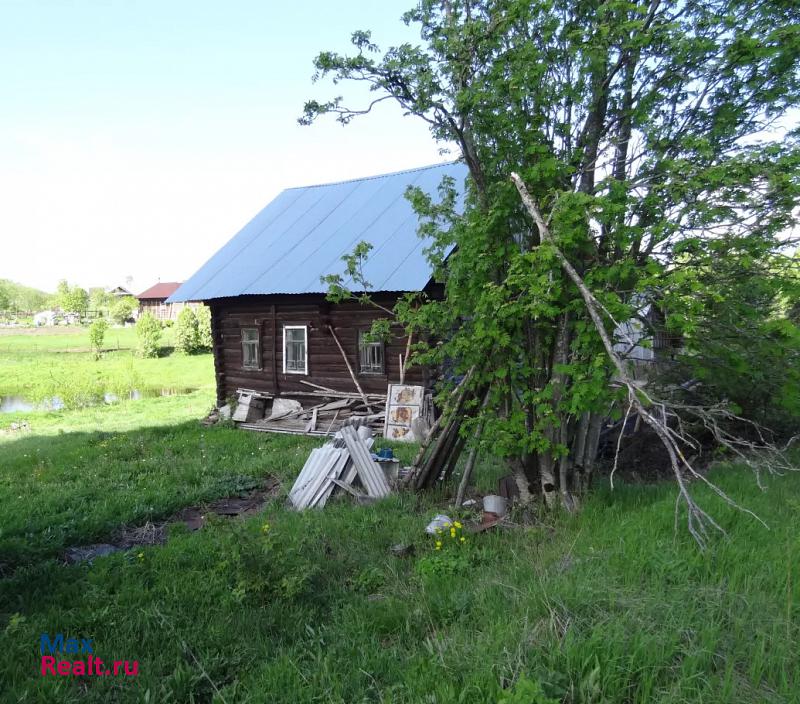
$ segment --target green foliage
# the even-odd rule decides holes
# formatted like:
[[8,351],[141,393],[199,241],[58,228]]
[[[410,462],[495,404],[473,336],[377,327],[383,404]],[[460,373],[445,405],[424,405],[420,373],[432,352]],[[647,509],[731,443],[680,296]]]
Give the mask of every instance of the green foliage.
[[0,279],[0,311],[5,311],[11,307],[11,297],[6,282]]
[[211,326],[211,311],[209,307],[201,304],[196,311],[198,326],[198,349],[209,353],[213,347],[213,340]]
[[452,575],[465,572],[470,566],[467,538],[464,534],[463,525],[459,520],[452,523],[445,523],[443,527],[435,529],[434,534],[430,536],[431,553],[420,557],[415,566],[417,573],[424,578],[429,580],[446,575]]
[[115,323],[121,325],[132,319],[133,312],[138,309],[138,300],[131,296],[126,296],[115,299],[111,305],[110,310],[110,314]]
[[513,687],[502,695],[498,701],[498,704],[560,704],[561,700],[547,696],[540,682],[524,676],[515,682]]
[[[461,211],[453,182],[444,179],[435,198],[415,187],[407,195],[421,219],[420,233],[432,240],[428,253],[439,281],[445,285],[446,300],[398,306],[393,312],[401,323],[438,344],[416,350],[415,361],[463,372],[475,367],[471,385],[478,395],[491,388],[484,437],[492,452],[522,463],[531,479],[553,488],[555,460],[567,456],[566,490],[582,490],[593,457],[576,456],[588,428],[582,419],[605,417],[620,399],[611,368],[582,298],[523,207],[509,174],[518,172],[548,223],[555,242],[604,307],[606,331],[622,351],[636,352],[621,321],[638,320],[649,310],[689,295],[687,284],[710,272],[708,256],[688,256],[693,244],[721,258],[730,274],[756,269],[772,277],[768,264],[782,248],[781,232],[791,227],[800,190],[800,130],[768,130],[774,123],[791,123],[791,109],[800,105],[800,9],[792,4],[713,0],[704,3],[594,2],[507,0],[463,3],[423,0],[403,18],[420,32],[421,42],[380,49],[366,30],[352,34],[353,53],[322,52],[315,58],[315,78],[368,86],[376,101],[365,107],[348,105],[343,97],[306,102],[301,124],[329,114],[345,125],[384,99],[426,123],[439,142],[456,146],[469,171],[465,208]],[[750,350],[751,360],[732,365],[757,371],[756,349],[779,343],[780,352],[761,356],[773,377],[766,404],[782,408],[777,387],[796,373],[798,338],[781,322],[777,331],[768,305],[751,306],[752,325],[735,327],[737,297],[720,290],[716,306],[683,306],[679,328],[696,332],[692,351],[702,349],[701,331],[719,330],[702,363],[722,360],[712,374],[757,393],[758,373],[730,376],[730,359]],[[358,282],[370,243],[362,243],[344,260],[345,275],[324,277],[335,300],[369,288]],[[725,388],[708,386],[710,402],[729,401]],[[657,331],[645,325],[639,347],[653,345]],[[713,248],[719,242],[737,242],[735,247]],[[769,282],[769,295],[777,296],[779,287]]]
[[108,324],[106,320],[102,318],[98,318],[92,322],[89,328],[89,340],[96,357],[98,357],[102,347],[108,327]]
[[791,318],[789,302],[798,300],[800,281],[797,259],[777,256],[762,243],[734,238],[721,238],[707,243],[693,242],[683,250],[683,258],[676,263],[672,287],[664,301],[667,329],[682,342],[663,374],[667,384],[689,379],[694,381],[686,394],[686,402],[711,404],[721,399],[728,400],[735,412],[783,434],[791,434],[800,424],[800,327]]
[[[230,556],[226,563],[225,568],[231,582],[232,593],[238,602],[249,601],[254,604],[274,608],[284,602],[290,603],[310,594],[313,578],[323,568],[319,565],[313,565],[303,558],[303,553],[308,551],[308,544],[314,538],[310,532],[281,536],[279,540],[274,538],[274,532],[269,522],[260,523],[252,522],[234,527],[235,538],[230,546]],[[230,539],[226,537],[226,543],[231,543]]]
[[160,323],[149,311],[145,311],[138,319],[135,327],[138,340],[138,352],[141,357],[148,358],[152,358],[157,357],[159,353],[162,330]]
[[70,286],[66,280],[62,280],[58,283],[56,298],[58,307],[65,313],[77,313],[84,316],[89,306],[89,295],[86,290],[78,286]]
[[6,306],[0,305],[0,310],[4,310],[8,309],[29,312],[35,312],[49,306],[52,295],[34,288],[25,286],[6,279],[0,279],[0,290],[5,292],[7,299]]
[[115,298],[102,287],[95,287],[88,290],[89,295],[90,307],[95,311],[102,311],[109,310],[113,303]]
[[198,319],[193,309],[187,306],[182,309],[178,315],[175,327],[176,335],[176,350],[183,354],[194,354],[200,350],[200,341]]
[[[146,417],[152,402],[159,401],[174,414],[173,419],[201,416],[213,402],[214,377],[211,355],[186,357],[175,355],[153,359],[142,359],[136,356],[137,338],[135,328],[117,328],[106,331],[102,366],[95,363],[95,354],[90,344],[88,328],[67,329],[59,327],[22,331],[0,336],[0,396],[16,396],[34,404],[42,404],[56,396],[69,408],[85,408],[81,421],[89,428],[105,427],[110,421],[107,415],[119,412],[119,417],[114,416],[114,423],[122,423],[126,427],[142,414]],[[32,414],[0,414],[0,429],[4,422],[28,420],[41,430],[45,427],[54,432],[65,427],[65,419],[57,412],[39,411]],[[121,401],[129,398],[134,390],[142,399],[124,412],[116,405],[105,408],[104,394],[112,394]],[[202,400],[187,401],[181,396],[160,397],[162,393],[173,394],[189,393],[202,388]],[[148,419],[150,423],[164,422],[165,416],[159,412]],[[171,333],[165,333],[163,343],[169,346],[175,344]]]

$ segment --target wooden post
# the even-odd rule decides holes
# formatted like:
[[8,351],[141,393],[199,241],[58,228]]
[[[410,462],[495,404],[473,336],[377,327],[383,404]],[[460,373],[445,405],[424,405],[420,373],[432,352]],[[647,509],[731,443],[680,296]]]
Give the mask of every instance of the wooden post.
[[[457,507],[461,507],[463,503],[465,493],[478,456],[480,442],[484,426],[485,420],[486,419],[482,418],[476,431],[475,438],[462,475],[457,492],[454,504]],[[488,404],[491,388],[487,391],[481,406],[481,411],[485,410]]]
[[410,356],[410,350],[412,343],[413,331],[409,333],[405,351],[405,355],[401,356],[400,377],[400,384],[404,384],[405,374],[409,356]]
[[[443,408],[443,411],[434,423],[425,439],[421,445],[417,455],[412,464],[416,472],[423,459],[426,451],[434,437],[448,410]],[[451,394],[451,398],[456,398],[456,406],[460,401],[460,395],[463,388],[473,373],[472,367]]]

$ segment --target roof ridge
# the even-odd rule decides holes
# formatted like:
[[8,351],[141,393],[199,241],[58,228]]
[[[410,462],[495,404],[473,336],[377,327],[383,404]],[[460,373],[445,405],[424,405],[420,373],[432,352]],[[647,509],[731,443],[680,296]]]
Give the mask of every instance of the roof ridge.
[[454,160],[418,167],[411,168],[363,177],[352,178],[339,181],[296,186],[285,188],[284,192],[293,190],[314,188],[339,185],[356,182],[363,182],[402,174],[411,173],[452,165],[460,162],[459,158]]

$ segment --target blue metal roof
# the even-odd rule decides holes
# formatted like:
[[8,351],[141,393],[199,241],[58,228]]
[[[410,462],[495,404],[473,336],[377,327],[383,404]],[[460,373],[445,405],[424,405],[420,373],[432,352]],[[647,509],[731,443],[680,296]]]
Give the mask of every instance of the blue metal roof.
[[416,186],[438,198],[437,188],[444,175],[451,176],[462,193],[468,169],[461,163],[449,163],[372,177],[329,184],[287,189],[274,199],[169,298],[170,302],[202,300],[241,295],[323,293],[328,289],[320,281],[321,276],[343,272],[342,256],[351,253],[357,242],[366,241],[374,245],[363,268],[365,277],[375,291],[410,291],[423,289],[431,277],[431,269],[423,251],[430,244],[417,235],[418,218],[404,194],[409,185]]

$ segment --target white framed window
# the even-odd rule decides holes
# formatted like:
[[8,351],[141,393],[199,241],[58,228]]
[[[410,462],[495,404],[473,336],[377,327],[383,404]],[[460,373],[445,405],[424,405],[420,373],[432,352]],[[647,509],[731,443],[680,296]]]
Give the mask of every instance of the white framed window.
[[370,341],[368,338],[368,331],[360,330],[358,334],[359,360],[359,374],[383,374],[385,369],[384,364],[384,343],[381,341]]
[[242,340],[242,367],[245,369],[261,369],[260,340],[259,330],[256,328],[244,328],[241,330]]
[[288,325],[283,327],[283,372],[287,374],[308,374],[308,362],[307,355],[308,351],[307,338],[307,326],[292,326]]

